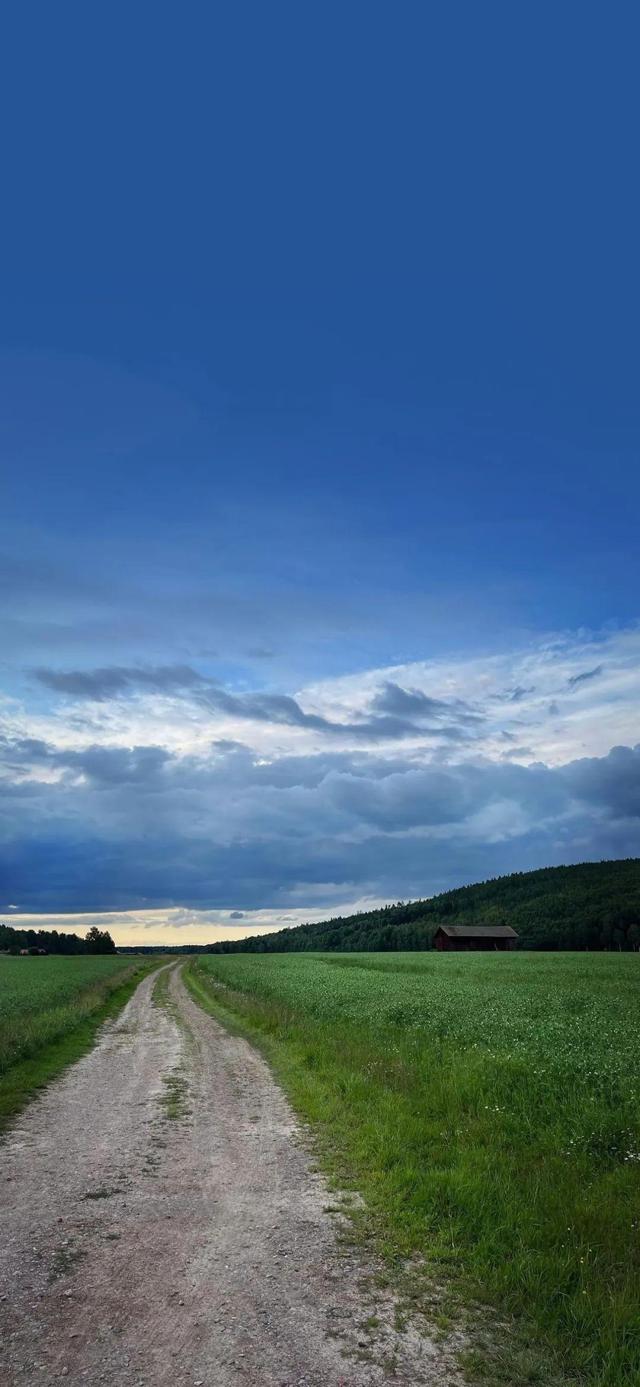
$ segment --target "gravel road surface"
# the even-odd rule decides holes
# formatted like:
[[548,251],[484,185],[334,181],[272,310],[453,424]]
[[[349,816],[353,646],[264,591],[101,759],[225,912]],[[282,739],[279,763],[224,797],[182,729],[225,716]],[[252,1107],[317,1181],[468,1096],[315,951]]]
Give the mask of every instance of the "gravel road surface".
[[393,1299],[373,1285],[373,1268],[359,1251],[342,1243],[339,1222],[327,1209],[334,1201],[314,1166],[298,1124],[264,1061],[244,1040],[231,1036],[193,1002],[176,967],[169,974],[168,1006],[152,1000],[157,974],[144,979],[118,1019],[104,1026],[96,1048],[42,1093],[23,1113],[0,1146],[0,1382],[6,1387],[59,1382],[126,1387],[358,1387],[386,1382],[451,1387],[459,1381],[448,1349],[411,1329],[396,1330]]

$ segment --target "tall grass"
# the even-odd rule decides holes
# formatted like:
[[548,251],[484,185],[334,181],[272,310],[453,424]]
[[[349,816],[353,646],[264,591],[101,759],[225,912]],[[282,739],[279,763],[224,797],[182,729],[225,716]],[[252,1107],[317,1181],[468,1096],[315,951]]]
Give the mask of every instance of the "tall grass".
[[0,1075],[20,1060],[33,1057],[46,1045],[61,1036],[96,1011],[135,968],[130,959],[117,956],[87,956],[65,957],[0,957]]
[[[640,960],[633,955],[384,955],[205,956],[194,964],[193,985],[263,1040],[299,1111],[316,1126],[322,1148],[338,1173],[361,1188],[380,1240],[391,1254],[424,1257],[436,1275],[469,1297],[482,1298],[511,1315],[556,1357],[563,1377],[597,1387],[636,1387],[640,1380],[640,1049],[638,1031]],[[510,1382],[551,1380],[532,1368],[530,1377],[509,1377]]]

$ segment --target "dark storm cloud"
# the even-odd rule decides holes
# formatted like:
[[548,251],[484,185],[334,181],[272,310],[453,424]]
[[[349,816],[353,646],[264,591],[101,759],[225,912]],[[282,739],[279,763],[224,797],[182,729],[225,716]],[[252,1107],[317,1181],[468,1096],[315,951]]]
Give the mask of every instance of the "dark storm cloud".
[[33,670],[34,677],[43,685],[56,692],[96,701],[103,701],[119,697],[138,690],[164,693],[190,689],[204,682],[201,676],[187,665],[172,665],[170,666],[142,667],[112,666],[85,671],[77,670],[64,671],[46,667],[40,667]]
[[443,701],[429,697],[420,690],[408,690],[391,681],[386,681],[381,689],[376,694],[372,701],[371,707],[379,712],[395,715],[416,715],[420,717],[439,717],[450,714],[450,705]]
[[484,721],[483,716],[458,699],[448,701],[432,698],[420,690],[403,688],[393,681],[386,681],[372,700],[371,707],[374,711],[402,717],[409,717],[422,721],[426,719],[439,720],[447,719],[451,724],[472,725]]
[[134,782],[142,783],[154,780],[162,769],[171,759],[170,754],[163,748],[156,746],[140,746],[131,748],[91,746],[80,751],[56,748],[41,740],[29,738],[12,740],[0,736],[0,763],[9,771],[25,772],[45,768],[86,776],[94,782],[110,785]]
[[[480,765],[464,764],[445,767],[413,765],[374,784],[344,775],[335,785],[336,801],[359,822],[370,823],[390,832],[413,828],[430,828],[463,823],[490,806],[518,805],[542,820],[559,812],[566,802],[566,793],[556,779],[555,773],[544,766],[525,767],[488,762]],[[505,822],[505,831],[510,832],[508,818]]]
[[604,666],[601,664],[592,669],[571,677],[567,680],[567,687],[573,688],[599,677],[603,672]]
[[282,789],[298,786],[309,789],[320,785],[331,775],[348,775],[373,781],[406,770],[408,763],[402,756],[378,756],[366,751],[344,751],[333,750],[305,756],[284,756],[268,762],[255,762],[253,754],[247,751],[246,755],[250,758],[252,779],[256,785],[267,785]]
[[364,717],[346,722],[337,722],[318,714],[305,712],[295,698],[286,695],[263,693],[236,695],[217,685],[210,685],[196,693],[197,700],[211,709],[229,717],[299,728],[323,733],[331,737],[345,737],[366,740],[400,739],[418,735],[421,729],[416,722],[406,718],[387,716]]
[[342,722],[304,710],[296,699],[288,695],[265,692],[235,694],[215,681],[206,678],[187,665],[153,667],[108,667],[86,671],[39,668],[32,672],[40,683],[58,693],[99,702],[121,698],[136,692],[183,693],[212,711],[231,718],[310,730],[330,737],[370,741],[397,740],[426,735],[452,742],[463,741],[483,718],[460,700],[445,701],[433,699],[418,691],[406,690],[389,681],[373,696],[369,711]]
[[615,816],[640,819],[640,744],[633,748],[622,746],[613,747],[605,758],[583,758],[572,762],[559,770],[558,774],[562,782],[576,799],[599,807]]
[[31,764],[42,764],[51,758],[54,754],[54,748],[43,740],[32,738],[10,738],[0,734],[0,761],[9,770],[19,770]]
[[141,746],[130,748],[109,748],[94,746],[77,753],[66,753],[62,764],[72,769],[77,769],[92,780],[105,785],[115,785],[135,782],[142,785],[156,781],[162,770],[171,760],[170,754],[163,748],[156,746]]
[[[324,903],[362,893],[390,898],[431,892],[461,882],[548,863],[637,854],[640,837],[640,748],[619,747],[603,758],[585,758],[557,768],[489,762],[433,766],[397,756],[387,763],[375,754],[336,752],[259,765],[248,751],[216,749],[210,759],[178,758],[159,748],[90,748],[80,752],[57,750],[35,738],[4,746],[7,783],[0,811],[0,908],[19,899],[24,910],[102,910],[179,905],[190,909],[223,908],[232,900],[241,912],[260,906],[290,908],[304,899]],[[62,770],[59,783],[19,779],[24,770],[35,763]]]

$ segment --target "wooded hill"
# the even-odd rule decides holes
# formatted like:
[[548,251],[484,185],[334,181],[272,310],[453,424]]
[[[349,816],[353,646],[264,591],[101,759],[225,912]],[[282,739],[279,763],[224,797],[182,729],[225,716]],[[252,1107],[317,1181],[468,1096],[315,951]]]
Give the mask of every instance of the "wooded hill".
[[640,950],[640,858],[549,868],[511,875],[453,890],[429,899],[391,905],[378,910],[325,920],[260,936],[213,944],[205,951],[215,953],[247,952],[424,950],[432,947],[433,936],[439,924],[509,924],[518,931],[520,948],[548,950]]

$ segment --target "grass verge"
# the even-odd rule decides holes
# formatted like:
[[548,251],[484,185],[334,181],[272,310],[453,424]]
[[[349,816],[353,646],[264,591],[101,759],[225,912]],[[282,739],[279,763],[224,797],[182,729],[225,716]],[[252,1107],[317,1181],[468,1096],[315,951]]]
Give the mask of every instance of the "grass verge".
[[[361,1191],[366,1209],[355,1216],[399,1279],[413,1266],[410,1298],[439,1317],[458,1318],[465,1305],[472,1338],[464,1366],[473,1382],[601,1387],[636,1387],[640,1379],[639,1246],[640,1174],[628,1157],[639,1148],[627,1126],[637,1120],[637,1095],[624,1040],[627,977],[609,961],[597,981],[583,960],[502,963],[424,964],[438,973],[420,980],[423,964],[387,956],[381,959],[208,958],[192,962],[184,978],[199,1005],[262,1049],[296,1109],[311,1126],[320,1160],[338,1186]],[[590,1047],[592,998],[601,1018],[596,1052]],[[411,998],[424,992],[424,1010],[411,1014]],[[433,1287],[445,1285],[446,1297],[433,1297]]]
[[62,1070],[88,1052],[93,1046],[99,1027],[107,1020],[117,1015],[126,1004],[143,978],[159,966],[156,959],[135,965],[125,973],[107,978],[100,987],[94,986],[78,998],[76,1010],[68,1008],[65,1017],[66,1028],[54,1039],[46,1041],[26,1058],[18,1060],[0,1075],[0,1134],[38,1091],[60,1074]]

